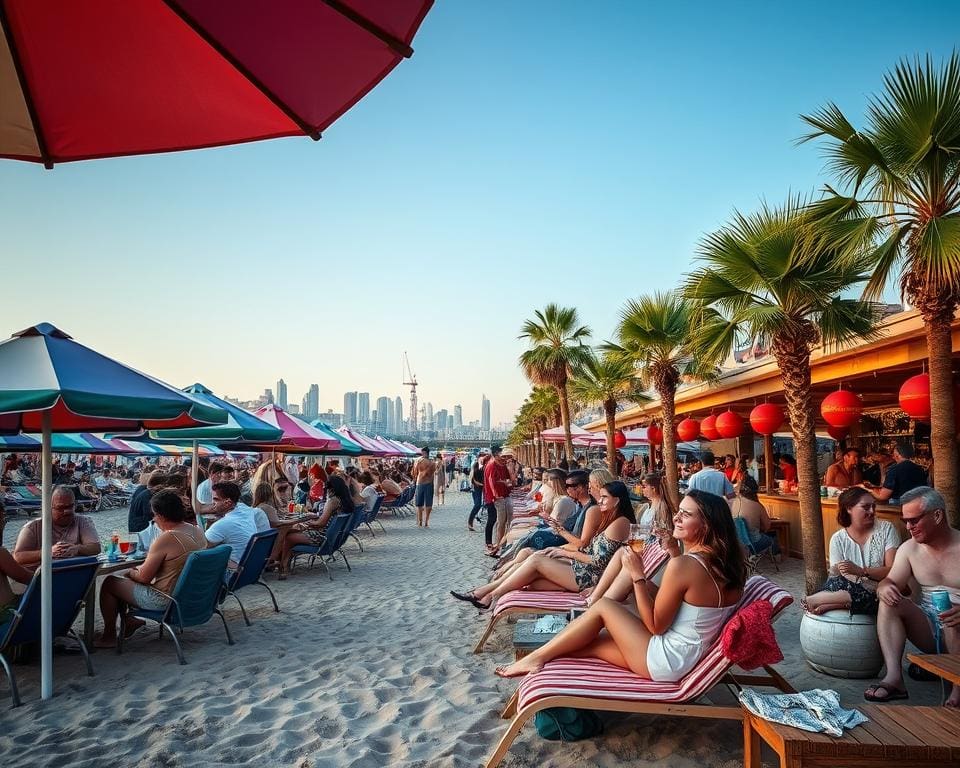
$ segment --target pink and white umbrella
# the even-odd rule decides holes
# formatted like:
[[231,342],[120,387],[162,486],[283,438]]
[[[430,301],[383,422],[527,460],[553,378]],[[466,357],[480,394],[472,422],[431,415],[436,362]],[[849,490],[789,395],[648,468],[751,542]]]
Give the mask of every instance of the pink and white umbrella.
[[392,450],[385,446],[376,442],[373,438],[355,432],[347,427],[341,427],[334,431],[342,434],[362,447],[366,451],[373,455],[384,457],[392,454]]
[[271,404],[261,408],[254,412],[254,416],[281,430],[283,435],[275,444],[265,445],[265,449],[288,453],[307,452],[327,452],[334,453],[342,449],[342,445],[337,440],[289,414],[278,406]]
[[[585,429],[574,424],[571,427],[571,433],[573,444],[579,446],[587,446],[600,445],[605,443],[605,436],[601,433],[594,433],[590,432]],[[540,434],[542,440],[546,442],[561,443],[565,442],[565,434],[562,425],[554,428],[542,431]]]

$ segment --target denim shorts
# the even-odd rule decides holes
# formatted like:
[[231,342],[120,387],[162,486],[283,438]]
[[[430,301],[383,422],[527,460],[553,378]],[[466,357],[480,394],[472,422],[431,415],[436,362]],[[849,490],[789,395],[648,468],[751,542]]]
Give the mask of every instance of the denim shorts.
[[157,611],[161,611],[165,610],[170,602],[168,598],[158,591],[144,584],[135,583],[133,589],[133,597],[137,606],[143,609]]
[[416,485],[415,500],[415,506],[420,507],[432,507],[434,494],[434,483],[419,483]]

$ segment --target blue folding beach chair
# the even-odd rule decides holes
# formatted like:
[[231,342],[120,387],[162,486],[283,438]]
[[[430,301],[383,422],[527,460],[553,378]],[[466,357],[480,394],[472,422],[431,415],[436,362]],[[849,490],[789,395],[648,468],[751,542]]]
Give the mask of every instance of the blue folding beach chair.
[[[345,513],[334,516],[329,522],[324,532],[325,536],[324,541],[318,546],[306,544],[297,544],[292,548],[288,571],[292,572],[293,567],[297,558],[302,555],[310,556],[308,567],[312,568],[318,557],[332,582],[333,578],[332,573],[327,563],[328,560],[332,561],[335,553],[339,551],[342,557],[343,555],[341,548],[349,533],[349,527],[353,518],[352,514]],[[349,569],[349,563],[344,555],[344,560]]]
[[[362,525],[366,515],[365,507],[362,505],[356,505],[349,524],[347,534],[343,541],[346,543],[347,538],[352,538],[357,544],[360,552],[363,551],[362,543],[356,534],[357,529]],[[350,569],[348,563],[348,571]]]
[[[55,561],[52,566],[52,590],[53,598],[52,615],[53,637],[69,636],[78,642],[84,657],[89,677],[94,675],[88,651],[81,637],[73,631],[72,627],[84,602],[84,597],[96,576],[98,561],[96,557],[80,557]],[[39,643],[41,638],[41,620],[40,571],[38,570],[23,594],[13,616],[7,623],[0,625],[0,662],[10,683],[13,707],[18,707],[21,702],[13,671],[5,654],[12,647],[28,643]]]
[[758,572],[760,563],[764,558],[768,558],[773,564],[778,573],[779,569],[776,559],[772,540],[766,547],[760,547],[750,541],[749,529],[745,519],[739,516],[733,518],[738,539],[741,544],[746,550],[748,555],[747,564],[751,574]]
[[[159,623],[159,635],[161,639],[165,628],[174,641],[179,663],[184,666],[186,662],[177,634],[182,634],[184,628],[205,624],[215,613],[222,619],[229,646],[234,644],[226,619],[220,610],[218,601],[224,585],[224,578],[232,549],[225,544],[210,549],[191,552],[172,592],[169,596],[170,602],[165,610],[151,610],[130,606],[130,615]],[[117,652],[122,652],[123,632],[118,635]]]
[[379,494],[371,511],[366,514],[362,522],[369,530],[372,537],[376,537],[373,529],[371,523],[376,522],[385,534],[385,530],[381,522],[377,519],[380,512],[385,494]]
[[240,589],[251,584],[256,584],[265,588],[270,595],[274,606],[275,612],[279,613],[279,608],[274,594],[270,588],[261,578],[279,533],[276,529],[268,529],[251,537],[239,562],[238,568],[230,576],[221,593],[219,602],[222,605],[228,595],[232,595],[237,601],[241,609],[242,615],[247,626],[251,625],[243,605],[236,593]]

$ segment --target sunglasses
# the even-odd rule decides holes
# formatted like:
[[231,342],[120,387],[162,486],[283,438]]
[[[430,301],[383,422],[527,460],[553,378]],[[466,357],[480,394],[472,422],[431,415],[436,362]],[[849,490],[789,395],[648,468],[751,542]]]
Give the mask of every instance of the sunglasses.
[[569,489],[569,488],[573,488],[580,487],[583,485],[580,483],[565,483],[565,487]]
[[936,510],[925,510],[920,515],[913,517],[901,517],[901,520],[905,527],[913,527],[919,524],[922,519],[930,512]]

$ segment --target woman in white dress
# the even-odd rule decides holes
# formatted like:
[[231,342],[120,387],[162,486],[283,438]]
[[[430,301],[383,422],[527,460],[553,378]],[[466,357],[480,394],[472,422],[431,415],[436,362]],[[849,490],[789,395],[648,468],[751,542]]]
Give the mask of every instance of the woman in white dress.
[[621,558],[622,567],[631,575],[637,607],[636,614],[625,605],[605,597],[599,600],[551,641],[515,663],[497,668],[496,673],[504,677],[513,677],[539,671],[545,663],[560,656],[593,657],[630,670],[639,676],[658,681],[677,681],[689,672],[709,649],[734,611],[741,597],[746,578],[746,566],[727,504],[723,498],[706,492],[690,491],[682,500],[674,521],[673,536],[684,544],[684,554],[669,561],[659,590],[648,583],[640,556],[626,551]]

